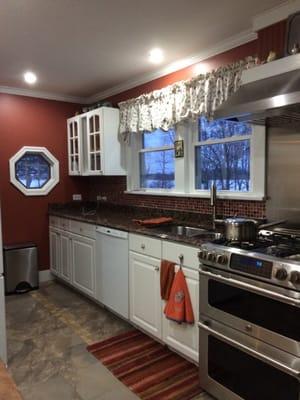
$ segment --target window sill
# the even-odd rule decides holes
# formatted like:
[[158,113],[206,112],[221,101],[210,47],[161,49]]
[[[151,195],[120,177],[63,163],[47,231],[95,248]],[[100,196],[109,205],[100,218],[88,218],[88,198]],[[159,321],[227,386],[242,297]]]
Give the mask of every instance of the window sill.
[[[186,193],[171,191],[159,191],[152,190],[154,191],[146,190],[132,190],[130,191],[128,190],[124,192],[125,194],[158,196],[177,197],[200,198],[207,199],[211,198],[209,193]],[[250,193],[241,194],[235,193],[237,194],[229,193],[223,193],[219,192],[217,196],[219,200],[220,199],[235,200],[242,200],[262,201],[266,198],[262,195]]]

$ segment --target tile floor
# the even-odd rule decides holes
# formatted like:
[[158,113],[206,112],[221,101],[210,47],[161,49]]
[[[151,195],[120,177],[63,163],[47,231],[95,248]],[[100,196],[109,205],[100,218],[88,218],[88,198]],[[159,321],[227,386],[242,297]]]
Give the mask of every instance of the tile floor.
[[[132,400],[139,398],[121,383],[98,361],[85,350],[87,345],[130,329],[130,325],[118,318],[108,311],[100,307],[74,291],[56,282],[52,282],[42,286],[38,291],[34,291],[24,295],[6,297],[8,341],[8,363],[10,372],[25,400],[51,400],[55,399],[74,400]],[[197,399],[206,400],[212,399],[206,395],[201,395]]]

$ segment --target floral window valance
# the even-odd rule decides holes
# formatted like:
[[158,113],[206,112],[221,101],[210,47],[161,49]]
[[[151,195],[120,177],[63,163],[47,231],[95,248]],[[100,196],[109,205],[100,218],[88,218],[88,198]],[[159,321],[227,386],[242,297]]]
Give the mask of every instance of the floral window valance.
[[212,119],[215,110],[231,95],[238,89],[241,83],[241,77],[243,70],[247,69],[255,65],[256,59],[252,57],[248,58],[213,71],[204,75],[202,74],[196,77],[186,81],[181,81],[160,90],[156,90],[150,93],[119,103],[120,111],[120,133],[125,139],[130,132],[136,133],[146,131],[150,132],[158,128],[166,130],[187,118],[191,118],[202,115]]

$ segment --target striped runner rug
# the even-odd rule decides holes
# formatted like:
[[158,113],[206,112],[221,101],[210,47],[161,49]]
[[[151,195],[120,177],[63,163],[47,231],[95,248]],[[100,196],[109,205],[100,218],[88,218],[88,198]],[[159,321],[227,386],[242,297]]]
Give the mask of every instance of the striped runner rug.
[[87,350],[91,353],[99,360],[124,384],[142,399],[149,400],[188,400],[192,399],[203,391],[200,386],[198,375],[198,369],[195,365],[181,357],[167,348],[146,335],[137,330],[124,333],[94,344],[87,347]]

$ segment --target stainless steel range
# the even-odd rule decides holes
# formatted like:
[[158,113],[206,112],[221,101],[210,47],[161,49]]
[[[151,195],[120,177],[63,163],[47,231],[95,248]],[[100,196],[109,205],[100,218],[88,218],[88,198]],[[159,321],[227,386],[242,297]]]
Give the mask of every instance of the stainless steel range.
[[261,231],[255,243],[237,243],[221,241],[202,245],[199,252],[200,268],[200,317],[199,321],[200,339],[200,377],[202,386],[219,400],[300,400],[300,394],[300,231],[286,227],[280,227],[270,231]]

